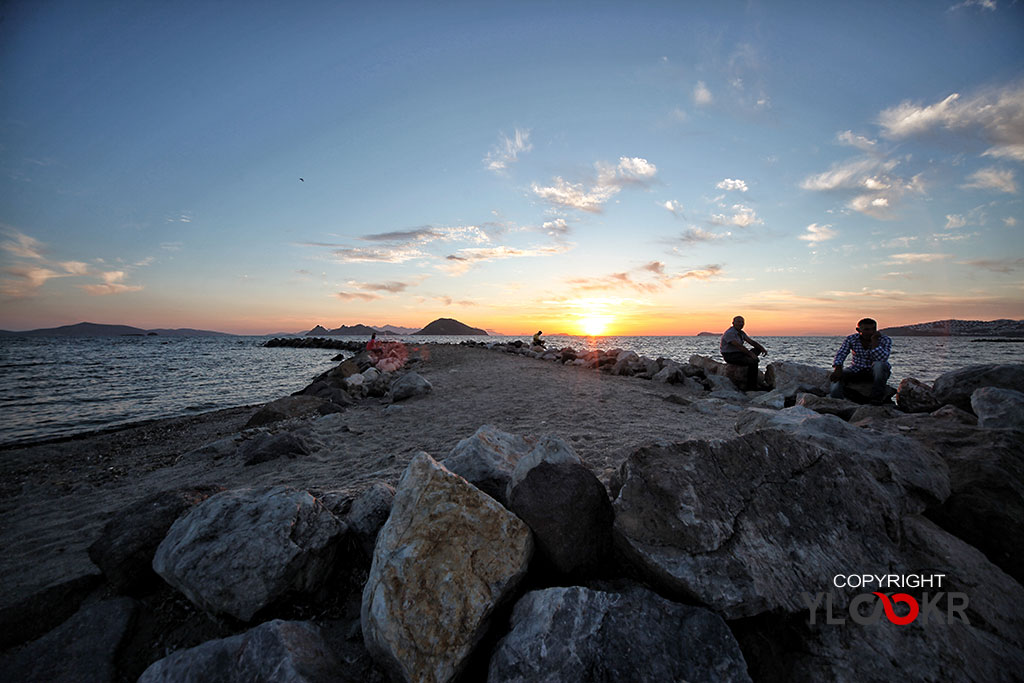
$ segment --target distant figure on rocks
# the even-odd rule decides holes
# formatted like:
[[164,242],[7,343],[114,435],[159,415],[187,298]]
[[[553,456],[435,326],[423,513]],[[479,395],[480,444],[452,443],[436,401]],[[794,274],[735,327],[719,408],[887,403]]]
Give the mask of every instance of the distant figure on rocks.
[[[742,331],[745,321],[741,315],[733,318],[732,326],[723,333],[720,343],[720,350],[722,357],[727,364],[746,366],[747,372],[745,390],[749,391],[758,389],[758,356],[768,354],[765,348]],[[754,349],[747,349],[743,342],[750,344]]]
[[[870,399],[873,404],[883,403],[886,384],[891,374],[891,366],[888,360],[890,355],[892,339],[877,332],[877,322],[869,317],[858,321],[857,333],[845,338],[833,361],[833,371],[830,376],[831,384],[830,396],[834,398],[844,398],[844,385],[852,381],[872,381]],[[852,363],[849,367],[843,368],[844,360],[852,351],[853,357]]]
[[382,353],[382,344],[376,338],[376,333],[372,333],[369,341],[366,346],[366,350],[368,351],[372,358],[377,359]]
[[544,347],[546,343],[541,336],[543,332],[539,330],[534,336],[533,334],[532,343],[533,346],[539,346]]

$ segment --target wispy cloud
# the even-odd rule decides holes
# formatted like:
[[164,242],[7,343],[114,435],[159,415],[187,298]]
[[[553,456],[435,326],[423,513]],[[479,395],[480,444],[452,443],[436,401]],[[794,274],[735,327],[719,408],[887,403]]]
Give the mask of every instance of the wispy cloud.
[[657,167],[645,159],[638,157],[621,157],[616,167],[600,162],[594,165],[597,172],[597,179],[588,189],[584,183],[572,183],[559,176],[554,177],[551,185],[541,186],[535,183],[530,186],[536,196],[553,205],[593,213],[601,213],[604,205],[626,185],[646,185],[652,182],[657,172]]
[[670,212],[677,216],[682,216],[684,209],[683,205],[679,202],[675,200],[668,200],[663,203],[658,204]]
[[402,263],[417,259],[426,258],[430,255],[417,249],[407,248],[385,248],[375,249],[346,247],[332,250],[331,257],[338,262],[347,263],[367,263],[371,262],[388,263]]
[[684,231],[680,237],[680,241],[686,244],[693,244],[712,241],[725,238],[725,236],[716,234],[709,231],[704,230],[697,226],[693,226]]
[[1015,83],[999,88],[990,88],[966,97],[954,92],[938,102],[928,105],[905,101],[880,113],[878,121],[886,137],[899,139],[939,130],[968,134],[977,133],[991,145],[983,154],[989,156],[1024,161],[1024,83]]
[[957,262],[962,264],[967,265],[997,273],[1007,274],[1024,269],[1024,258],[1008,259],[976,259]]
[[503,133],[499,133],[499,141],[489,152],[483,160],[489,170],[499,172],[507,170],[509,166],[517,161],[520,154],[532,150],[532,145],[530,141],[530,130],[516,128],[512,136],[507,136]]
[[876,151],[878,146],[876,141],[867,137],[855,134],[849,130],[840,132],[837,136],[837,139],[841,144],[851,146],[865,152],[872,152]]
[[348,285],[362,291],[398,293],[404,291],[409,287],[408,283],[393,281],[381,283],[365,283],[353,281],[348,281]]
[[574,245],[562,243],[521,249],[508,246],[500,246],[484,248],[465,248],[445,257],[446,262],[437,267],[451,275],[460,275],[466,272],[477,263],[513,258],[540,257],[557,255],[571,250]]
[[1014,172],[1009,169],[999,169],[992,167],[987,167],[976,171],[967,178],[968,182],[960,187],[967,189],[987,189],[1012,194],[1017,193],[1017,186]]
[[566,219],[562,218],[557,218],[551,221],[547,221],[542,224],[542,229],[552,235],[564,235],[568,233],[570,229]]
[[997,4],[996,0],[964,0],[964,1],[954,5],[949,8],[949,11],[953,11],[974,6],[986,10],[993,11],[997,9]]
[[710,104],[713,102],[713,98],[712,94],[703,81],[698,81],[693,90],[693,100],[696,105],[701,106],[705,106]]
[[716,188],[728,191],[748,192],[748,187],[744,180],[725,178],[716,185]]
[[763,224],[763,220],[757,216],[755,211],[751,208],[740,204],[736,204],[731,207],[731,215],[723,214],[714,214],[711,218],[711,223],[719,225],[730,225],[745,228],[755,225]]
[[339,299],[346,301],[363,301],[367,302],[377,300],[383,298],[379,295],[362,292],[354,292],[338,291],[334,296]]
[[665,273],[665,265],[657,261],[653,261],[631,271],[618,272],[602,276],[574,278],[565,281],[575,292],[614,291],[631,290],[641,293],[650,294],[670,289],[676,284],[688,280],[706,281],[722,276],[722,266],[713,264],[674,273]]
[[140,285],[129,285],[124,283],[125,276],[125,272],[121,271],[108,271],[100,274],[101,279],[103,280],[103,284],[77,285],[90,294],[97,296],[101,296],[139,291],[144,288]]
[[10,228],[9,230],[4,230],[3,234],[8,238],[0,243],[0,248],[19,258],[42,259],[44,246],[40,241],[30,236]]
[[798,236],[798,239],[809,242],[809,246],[815,246],[821,242],[833,239],[838,236],[838,231],[834,229],[831,224],[821,225],[813,223],[806,227],[806,234]]
[[946,253],[901,253],[891,255],[886,263],[893,264],[929,263],[950,259],[953,255]]
[[909,193],[925,194],[925,186],[920,174],[908,179],[891,174],[898,164],[897,160],[863,156],[835,164],[827,171],[807,177],[801,183],[801,188],[814,191],[855,191],[860,193],[850,199],[847,205],[852,210],[881,219],[890,217],[893,210],[902,198]]

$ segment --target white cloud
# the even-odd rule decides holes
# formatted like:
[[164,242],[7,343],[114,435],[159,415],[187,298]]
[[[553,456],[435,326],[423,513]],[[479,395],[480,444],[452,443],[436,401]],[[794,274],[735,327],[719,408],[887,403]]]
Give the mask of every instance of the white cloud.
[[1008,227],[1015,227],[1017,224],[1017,219],[1011,216],[1012,217],[1007,217],[1003,219],[1004,224]]
[[657,171],[656,166],[643,158],[635,157],[630,158],[624,157],[619,158],[618,170],[620,179],[628,181],[632,180],[643,181],[647,181],[653,178]]
[[854,134],[851,130],[847,130],[837,134],[837,140],[841,143],[845,145],[851,146],[866,152],[871,152],[877,150],[877,142],[866,137]]
[[737,179],[733,179],[725,178],[716,185],[716,188],[728,191],[735,191],[746,192],[748,191],[748,187],[744,180]]
[[898,139],[921,134],[937,129],[954,132],[970,133],[975,130],[992,145],[984,154],[990,156],[1024,161],[1024,82],[995,89],[988,89],[968,97],[963,97],[958,93],[953,93],[937,103],[926,105],[905,101],[894,107],[881,111],[878,120],[886,137]]
[[567,252],[572,249],[574,245],[568,244],[555,244],[524,249],[505,246],[501,246],[482,248],[467,248],[458,250],[446,257],[446,263],[437,267],[451,275],[461,275],[478,262],[489,262],[502,259],[547,256],[551,256]]
[[713,100],[713,96],[703,81],[698,81],[693,90],[693,99],[695,103],[700,106],[704,106],[710,104]]
[[1017,190],[1014,171],[1007,169],[999,169],[992,167],[986,167],[979,170],[967,177],[968,182],[960,187],[967,189],[972,188],[993,190],[1006,193],[1015,194]]
[[906,263],[930,263],[947,259],[951,257],[951,254],[941,253],[903,253],[899,254],[894,254],[889,257],[893,260],[888,263],[908,264]]
[[817,245],[818,243],[832,239],[838,236],[838,231],[833,228],[831,224],[821,225],[813,223],[806,227],[807,234],[798,236],[798,239],[809,242],[811,246]]
[[44,246],[42,242],[30,236],[15,230],[5,230],[4,234],[10,239],[0,242],[0,248],[20,258],[43,259],[42,253]]
[[807,177],[801,184],[802,189],[818,191],[828,191],[842,189],[862,189],[873,183],[879,183],[884,182],[878,173],[887,173],[893,170],[899,163],[895,160],[884,160],[868,157],[859,157],[835,164],[827,171]]
[[483,160],[489,170],[497,172],[506,170],[509,165],[517,161],[519,154],[532,150],[532,145],[529,140],[531,130],[515,128],[512,138],[500,133],[498,145],[494,146]]
[[947,221],[944,229],[950,230],[959,229],[965,227],[967,224],[967,220],[963,215],[957,214],[947,214],[946,217]]
[[561,235],[569,232],[569,226],[565,218],[557,218],[552,221],[547,221],[542,224],[542,228],[550,234],[554,234]]
[[994,11],[997,7],[996,0],[964,0],[964,1],[950,7],[948,11],[953,11],[967,7],[976,6],[986,10]]
[[712,241],[724,238],[724,237],[708,231],[706,231],[697,226],[693,226],[685,231],[681,236],[681,241],[687,244],[693,244]]
[[334,294],[335,297],[345,301],[349,301],[358,300],[367,302],[377,300],[383,298],[379,295],[360,292],[353,292],[339,291]]
[[743,228],[753,225],[762,224],[763,220],[757,217],[755,211],[751,208],[740,204],[736,204],[731,207],[732,215],[716,214],[712,216],[712,222],[721,225],[732,225]]
[[80,288],[93,295],[99,296],[139,291],[144,287],[137,285],[127,285],[123,283],[125,276],[124,271],[108,271],[100,274],[103,284],[83,285],[79,285]]
[[333,258],[339,262],[348,263],[370,262],[401,263],[408,261],[427,257],[427,254],[419,250],[410,248],[380,249],[354,248],[346,247],[332,250]]
[[668,200],[663,203],[659,205],[666,209],[668,211],[676,215],[682,215],[684,209],[683,205],[679,202],[675,200]]
[[559,176],[554,177],[550,186],[540,186],[535,183],[530,186],[534,194],[553,205],[595,213],[600,213],[605,203],[621,190],[624,185],[646,185],[653,180],[657,172],[657,167],[645,159],[638,157],[620,157],[617,166],[601,162],[596,163],[597,179],[594,185],[587,191],[583,183],[572,183]]

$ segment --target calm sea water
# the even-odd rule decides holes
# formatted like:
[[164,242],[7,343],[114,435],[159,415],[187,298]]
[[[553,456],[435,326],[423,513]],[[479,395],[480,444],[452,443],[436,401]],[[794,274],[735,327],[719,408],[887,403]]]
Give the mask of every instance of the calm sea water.
[[[59,437],[149,419],[185,415],[223,408],[266,402],[302,389],[318,374],[329,368],[336,351],[319,349],[263,348],[268,337],[228,337],[0,338],[0,444]],[[982,343],[963,338],[923,338],[895,337],[892,358],[894,383],[907,376],[930,382],[944,372],[968,365],[990,363],[1024,363],[1024,343]],[[548,347],[571,346],[578,349],[627,348],[651,357],[665,356],[685,362],[694,353],[718,357],[718,337],[552,337],[548,337]],[[841,341],[841,337],[755,337],[770,350],[762,364],[781,359],[828,367]],[[496,341],[529,337],[400,337],[411,344],[430,342],[457,343],[466,339]]]

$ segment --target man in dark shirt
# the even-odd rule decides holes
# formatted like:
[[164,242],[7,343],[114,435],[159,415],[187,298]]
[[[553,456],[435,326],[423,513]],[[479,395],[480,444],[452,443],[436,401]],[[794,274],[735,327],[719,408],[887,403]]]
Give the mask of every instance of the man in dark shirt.
[[[752,339],[742,331],[746,320],[741,316],[735,316],[732,326],[723,333],[720,343],[720,353],[727,364],[746,366],[747,374],[745,390],[749,391],[758,389],[758,355],[767,355],[767,350],[760,344]],[[747,349],[743,342],[749,343],[754,350]]]
[[[833,361],[833,371],[830,376],[831,384],[830,397],[837,398],[844,398],[844,384],[853,381],[873,381],[870,399],[872,403],[882,403],[887,381],[891,374],[889,361],[892,339],[878,332],[876,320],[866,318],[859,321],[856,334],[846,337]],[[852,351],[853,357],[852,364],[844,369],[843,364],[846,358]]]

